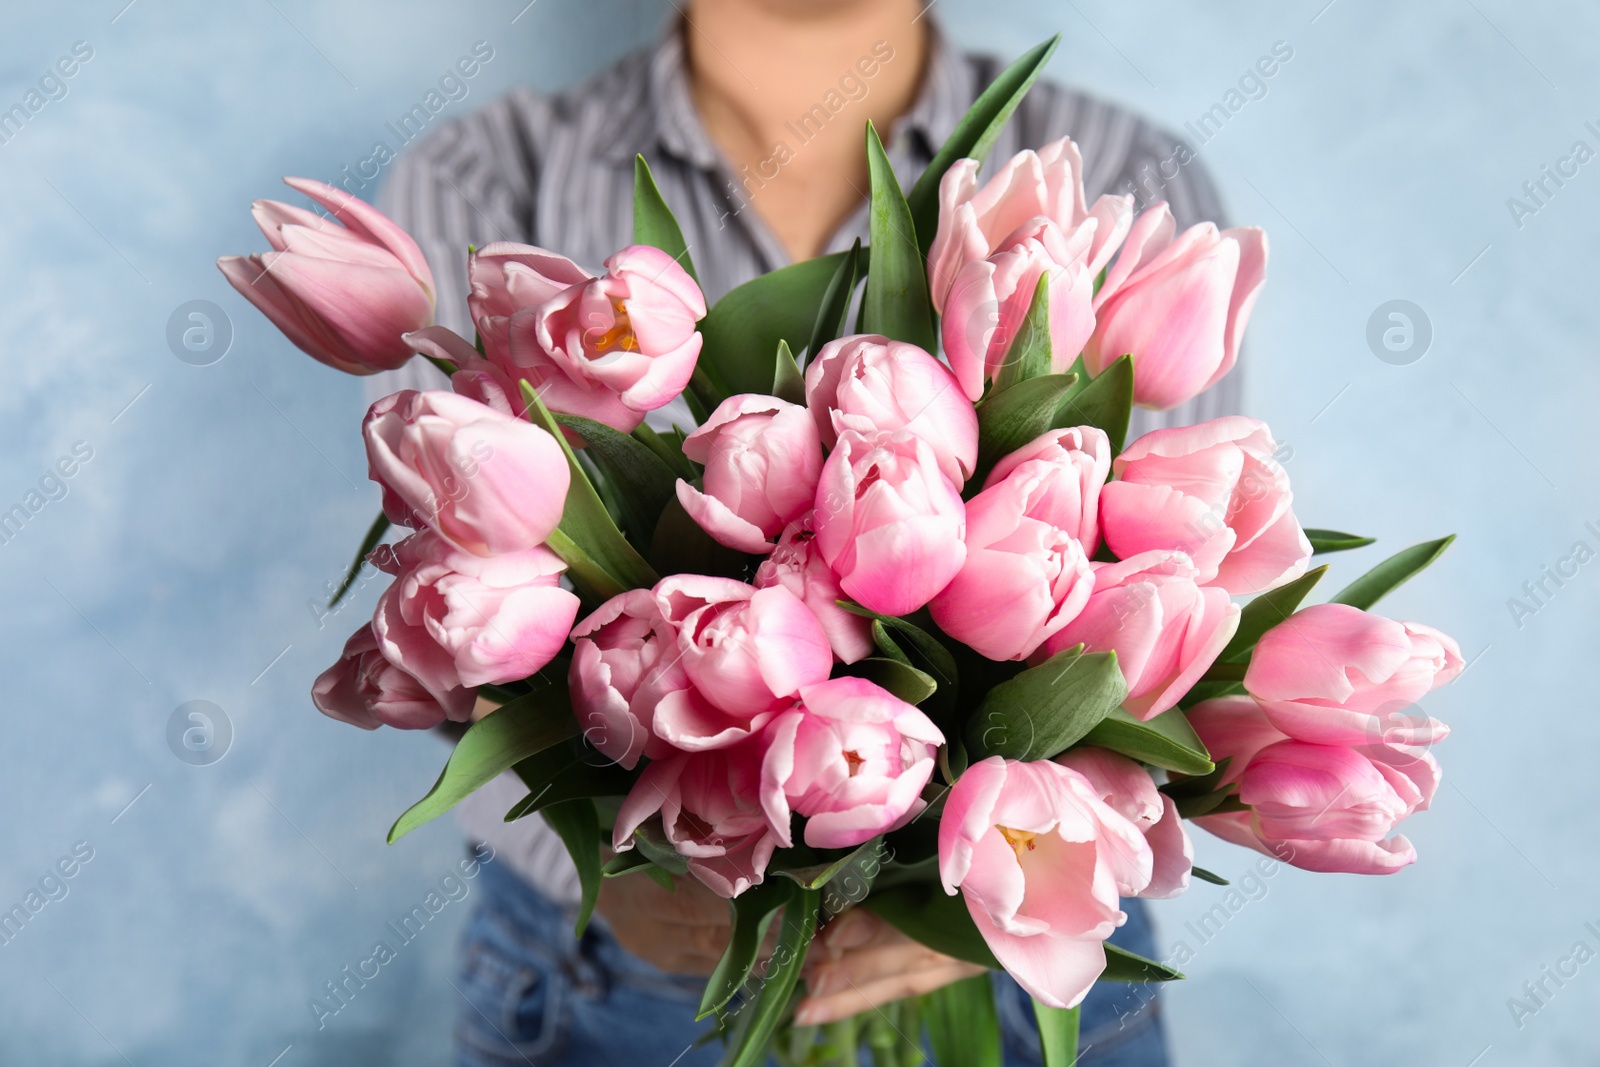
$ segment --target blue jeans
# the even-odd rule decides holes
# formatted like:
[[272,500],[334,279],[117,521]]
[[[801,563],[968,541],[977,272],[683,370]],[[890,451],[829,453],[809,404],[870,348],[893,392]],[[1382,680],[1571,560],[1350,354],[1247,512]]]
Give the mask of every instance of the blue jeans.
[[[464,936],[457,987],[463,998],[455,1038],[457,1067],[606,1067],[623,1062],[638,1067],[714,1067],[724,1052],[719,1040],[695,1049],[694,1042],[714,1024],[693,1021],[705,979],[666,974],[622,949],[597,918],[580,941],[572,935],[573,916],[552,904],[501,864],[489,864],[480,875],[478,904]],[[1083,1006],[1079,1067],[1167,1067],[1158,1003],[1145,987],[1103,984],[1095,986]],[[1030,998],[1004,974],[994,976],[1008,1067],[1041,1063]],[[1125,901],[1130,920],[1112,940],[1132,951],[1155,957],[1148,919],[1139,901]]]

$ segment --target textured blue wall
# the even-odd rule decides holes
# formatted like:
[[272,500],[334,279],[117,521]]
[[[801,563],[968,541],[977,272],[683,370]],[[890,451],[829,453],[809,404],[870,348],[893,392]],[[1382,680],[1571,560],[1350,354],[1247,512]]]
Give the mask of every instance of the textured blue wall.
[[[68,860],[45,905],[0,952],[0,1059],[7,1063],[268,1065],[443,1062],[457,997],[445,980],[468,900],[451,904],[320,1031],[306,1002],[436,885],[462,854],[448,820],[386,847],[389,821],[430,784],[445,752],[427,735],[362,734],[315,714],[304,693],[376,593],[370,587],[323,629],[308,606],[340,572],[374,508],[356,433],[362,387],[299,356],[222,283],[212,259],[261,247],[245,208],[287,172],[328,178],[370,156],[373,143],[477,40],[496,50],[456,113],[515,83],[561,86],[651,35],[665,7],[651,0],[340,3],[97,0],[10,10],[0,66],[0,110],[20,101],[81,40],[93,51],[0,153],[0,292],[5,292],[6,387],[0,390],[0,511],[22,501],[65,456],[73,477],[44,483],[39,511],[0,551],[6,739],[0,750],[0,904],[9,909]],[[1250,404],[1292,448],[1298,511],[1305,522],[1382,535],[1381,545],[1335,562],[1344,576],[1405,544],[1455,530],[1462,542],[1386,609],[1452,631],[1474,666],[1428,708],[1454,725],[1436,809],[1407,825],[1423,861],[1382,881],[1278,871],[1248,899],[1205,885],[1155,909],[1164,939],[1196,952],[1167,1006],[1180,1064],[1571,1063],[1593,1059],[1600,964],[1585,966],[1518,1028],[1506,1001],[1593,935],[1596,815],[1586,751],[1600,738],[1592,686],[1600,562],[1590,562],[1518,620],[1506,603],[1583,541],[1600,550],[1594,403],[1600,389],[1594,273],[1600,162],[1591,162],[1518,220],[1506,202],[1582,142],[1600,150],[1595,10],[1575,3],[1133,3],[942,0],[935,12],[960,42],[1012,55],[1056,29],[1067,34],[1052,75],[1133,104],[1175,129],[1209,109],[1279,40],[1294,56],[1202,149],[1237,219],[1269,228],[1273,275],[1255,316],[1248,358]],[[173,309],[196,298],[216,301],[232,317],[232,349],[209,367],[180,362],[165,339]],[[1434,333],[1425,357],[1402,366],[1380,361],[1365,340],[1369,315],[1393,298],[1420,305]],[[224,708],[235,736],[224,760],[185,765],[166,740],[173,709],[195,699]],[[1244,875],[1251,856],[1206,839],[1199,861],[1224,875]],[[1203,943],[1188,924],[1220,902],[1226,913]]]

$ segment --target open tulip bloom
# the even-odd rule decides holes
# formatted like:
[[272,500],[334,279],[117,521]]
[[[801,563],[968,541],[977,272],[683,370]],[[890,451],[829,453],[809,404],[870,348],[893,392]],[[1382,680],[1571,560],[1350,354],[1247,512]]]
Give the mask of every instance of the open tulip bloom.
[[[739,1067],[778,1055],[824,1063],[792,1007],[817,930],[858,906],[943,954],[1008,972],[1035,998],[1048,1064],[1073,1062],[1077,1008],[1095,981],[1168,982],[1180,972],[1108,944],[1128,896],[1170,897],[1218,877],[1195,868],[1187,823],[1309,871],[1391,874],[1417,858],[1397,824],[1429,806],[1442,772],[1429,748],[1449,732],[1417,703],[1463,669],[1458,645],[1439,630],[1370,613],[1377,599],[1439,557],[1449,537],[1389,557],[1325,603],[1301,607],[1326,571],[1312,555],[1362,547],[1371,539],[1302,528],[1270,428],[1238,415],[1125,440],[1133,404],[1171,409],[1227,374],[1266,271],[1262,231],[1202,225],[1178,234],[1165,204],[1136,215],[1126,197],[1085,203],[1078,149],[1067,139],[1018,155],[981,181],[979,152],[1051,55],[1054,40],[1025,55],[977,102],[914,188],[902,191],[869,124],[871,244],[756,277],[708,308],[679,228],[639,157],[634,239],[595,276],[553,251],[499,242],[470,254],[474,343],[432,323],[433,279],[410,237],[369,206],[314,182],[289,182],[335,216],[265,202],[255,209],[273,251],[220,261],[227,278],[307,353],[337,370],[371,374],[417,352],[449,374],[449,389],[399,393],[375,403],[362,430],[384,506],[350,572],[370,559],[395,581],[311,692],[321,712],[363,728],[425,729],[494,706],[465,730],[438,781],[389,831],[393,841],[509,769],[530,791],[506,818],[545,817],[566,842],[582,883],[581,931],[605,877],[695,878],[730,901],[734,933],[699,1006]],[[973,979],[879,1013],[943,1063],[999,1062],[999,1047],[973,1050],[968,1019],[994,1016],[989,982]],[[699,427],[667,427],[645,416],[681,395]]]

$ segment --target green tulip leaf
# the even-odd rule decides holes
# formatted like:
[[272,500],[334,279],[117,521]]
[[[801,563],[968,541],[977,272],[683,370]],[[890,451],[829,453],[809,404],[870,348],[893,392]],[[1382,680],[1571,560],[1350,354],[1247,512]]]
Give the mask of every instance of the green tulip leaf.
[[581,938],[595,907],[602,877],[601,837],[596,806],[591,799],[574,799],[551,805],[542,811],[543,817],[562,839],[577,870],[581,888],[581,901],[574,935]]
[[866,136],[870,183],[870,237],[872,253],[867,271],[867,285],[862,304],[864,332],[912,343],[931,353],[937,346],[929,297],[924,252],[920,249],[908,206],[877,133],[869,121]]
[[659,191],[647,162],[642,155],[635,155],[634,211],[634,243],[657,248],[672,256],[698,285],[698,278],[679,224]]
[[1438,559],[1455,540],[1454,534],[1443,538],[1411,546],[1388,558],[1334,596],[1330,602],[1369,610],[1384,596]]
[[1085,653],[1080,646],[1065,650],[993,687],[968,722],[965,740],[973,761],[997,755],[1016,760],[1035,760],[1052,758],[1086,737],[1107,716],[1119,708],[1128,691],[1114,652]]
[[939,185],[949,167],[959,159],[968,158],[983,161],[1010,117],[1050,59],[1060,40],[1059,34],[1026,53],[1007,67],[982,93],[961,119],[920,176],[907,198],[924,259],[937,231],[939,208],[938,195]]
[[1049,316],[1049,300],[1050,276],[1047,270],[1041,273],[1026,315],[1015,338],[1011,340],[993,387],[997,393],[1017,383],[1051,373],[1053,353]]
[[1003,1067],[1001,1032],[992,983],[986,973],[951,983],[918,998],[935,1064],[959,1064],[968,1067]]
[[859,238],[840,262],[824,293],[810,340],[807,346],[808,360],[814,360],[826,344],[845,334],[851,302],[859,279],[863,250]]
[[761,987],[753,1002],[741,1010],[740,1029],[731,1051],[727,1067],[758,1067],[767,1062],[769,1041],[788,1011],[791,997],[798,983],[808,947],[816,932],[819,912],[819,893],[784,881],[789,891],[782,915],[777,945],[766,966]]
[[1131,417],[1134,391],[1134,369],[1131,355],[1123,355],[1096,376],[1083,382],[1061,405],[1055,429],[1087,425],[1098,427],[1108,435],[1114,454],[1123,450]]
[[1375,543],[1375,538],[1361,536],[1329,530],[1308,528],[1304,531],[1312,547],[1313,553],[1319,554],[1351,550]]
[[1019,381],[1007,388],[992,390],[978,406],[979,432],[979,454],[977,468],[968,482],[968,488],[975,492],[980,489],[989,471],[1006,455],[1028,444],[1046,432],[1063,426],[1062,414],[1079,381],[1075,374],[1044,374]]
[[775,375],[771,390],[772,395],[793,404],[804,405],[806,401],[804,377],[786,341],[780,338],[778,342],[778,350],[775,360]]
[[535,692],[519,697],[471,725],[457,743],[437,781],[427,795],[402,814],[387,834],[391,844],[411,831],[452,809],[463,798],[516,764],[578,735],[579,731],[571,712],[563,670],[549,672],[554,680],[544,681]]
[[1257,596],[1242,609],[1238,626],[1234,635],[1218,658],[1220,663],[1234,663],[1246,660],[1262,635],[1269,629],[1288,619],[1329,569],[1325,564],[1278,588]]
[[817,313],[830,284],[848,253],[841,252],[797,263],[760,276],[729,291],[710,310],[699,326],[703,341],[698,367],[712,389],[711,406],[730,395],[742,393],[768,393],[775,379],[774,357],[779,339],[786,341],[791,351],[799,351],[813,335]]
[[1118,708],[1101,720],[1084,738],[1085,743],[1107,749],[1149,764],[1185,774],[1202,775],[1211,773],[1215,768],[1203,744],[1179,709],[1172,708],[1147,721],[1140,721],[1124,709]]
[[532,386],[525,380],[520,383],[531,419],[554,436],[566,456],[571,477],[561,522],[546,544],[568,565],[568,577],[592,598],[605,599],[630,589],[652,587],[659,578],[619,530],[584,468],[579,462],[556,419],[545,406]]
[[555,417],[559,424],[578,434],[586,443],[586,452],[614,491],[625,527],[637,543],[647,544],[667,503],[676,498],[676,477],[672,469],[647,445],[602,423],[575,415],[560,414]]
[[745,984],[755,963],[761,944],[774,917],[790,898],[792,890],[788,884],[778,880],[770,880],[752,888],[730,901],[731,929],[729,940],[724,952],[706,983],[696,1017],[697,1021],[723,1009]]

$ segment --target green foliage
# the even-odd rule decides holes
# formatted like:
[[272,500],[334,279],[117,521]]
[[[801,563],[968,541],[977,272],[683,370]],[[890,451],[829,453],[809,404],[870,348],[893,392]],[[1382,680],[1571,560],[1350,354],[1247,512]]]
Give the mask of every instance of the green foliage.
[[1125,710],[1118,708],[1101,720],[1085,737],[1086,742],[1165,769],[1193,775],[1210,774],[1214,767],[1204,746],[1180,710],[1174,707],[1143,723]]
[[698,278],[679,224],[664,200],[642,155],[635,156],[634,215],[634,243],[655,247],[671,255],[698,284]]
[[438,779],[426,795],[401,815],[388,833],[389,844],[454,807],[456,803],[513,765],[578,735],[578,727],[571,712],[562,666],[554,665],[548,670],[551,680],[539,679],[538,689],[511,702],[471,725],[458,741]]
[[1114,652],[1085,653],[1081,645],[1062,651],[991,689],[967,724],[965,740],[973,761],[995,755],[1018,760],[1049,759],[1083,739],[1127,698],[1127,687]]
[[862,309],[864,331],[915,344],[929,352],[937,347],[923,251],[919,247],[908,205],[874,127],[868,122],[866,139],[870,181],[870,239],[872,248]]
[[575,926],[575,936],[581,937],[594,910],[602,878],[600,830],[595,802],[588,799],[574,799],[550,805],[543,809],[542,816],[563,840],[577,870],[581,888],[581,903]]
[[1411,546],[1388,558],[1334,596],[1330,602],[1369,610],[1385,595],[1436,561],[1455,540],[1454,534],[1443,538]]

